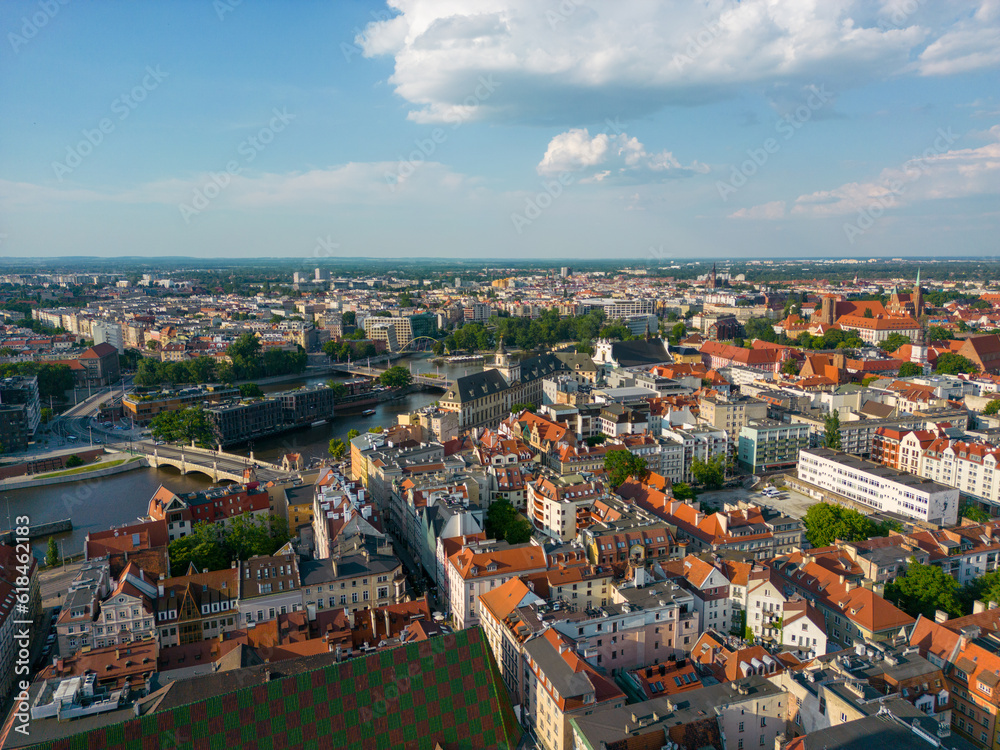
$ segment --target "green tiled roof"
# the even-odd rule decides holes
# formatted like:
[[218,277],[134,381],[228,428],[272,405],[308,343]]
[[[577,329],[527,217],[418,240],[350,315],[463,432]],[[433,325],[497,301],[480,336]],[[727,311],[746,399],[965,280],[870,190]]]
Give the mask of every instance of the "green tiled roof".
[[55,750],[89,750],[99,748],[225,750],[273,750],[292,748],[432,748],[439,742],[448,748],[515,748],[522,735],[482,630],[477,627],[276,679],[84,733],[41,746]]

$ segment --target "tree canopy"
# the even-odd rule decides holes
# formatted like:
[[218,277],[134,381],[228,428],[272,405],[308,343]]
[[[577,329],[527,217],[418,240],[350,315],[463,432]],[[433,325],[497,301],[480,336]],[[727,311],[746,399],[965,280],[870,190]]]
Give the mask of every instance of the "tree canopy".
[[900,347],[910,343],[910,338],[900,333],[895,332],[888,335],[885,339],[878,343],[878,347],[887,352],[893,352],[900,348]]
[[347,449],[347,447],[343,439],[339,438],[333,438],[329,441],[328,450],[329,454],[335,459],[339,459],[343,457]]
[[533,530],[531,523],[515,509],[509,500],[501,499],[494,502],[488,507],[485,526],[485,532],[489,538],[506,541],[511,544],[520,544],[530,540]]
[[611,484],[616,487],[620,485],[631,477],[641,480],[648,474],[646,459],[635,455],[626,449],[618,449],[608,450],[605,455],[604,466]]
[[835,408],[831,413],[824,418],[825,427],[824,440],[824,446],[831,449],[840,450],[842,445],[842,440],[840,432],[840,424],[839,413]]
[[721,488],[725,480],[725,457],[719,454],[706,461],[694,456],[691,465],[691,472],[695,482],[702,485],[707,489],[712,490]]
[[397,365],[389,368],[379,376],[379,382],[383,385],[394,388],[401,388],[412,384],[412,375],[406,366]]
[[837,505],[820,502],[810,507],[803,518],[808,541],[815,547],[824,547],[832,544],[838,539],[845,541],[863,541],[875,536],[885,536],[891,529],[891,525],[877,523],[855,510]]
[[898,375],[902,378],[905,377],[909,377],[918,376],[923,374],[923,369],[920,364],[913,362],[904,362],[900,367]]
[[962,373],[973,373],[978,371],[978,366],[966,357],[951,352],[947,352],[938,356],[935,365],[935,372],[942,374],[947,374],[954,375]]
[[992,415],[997,414],[1000,410],[1000,399],[993,399],[988,402],[984,408],[982,413],[985,415]]
[[172,577],[185,574],[190,563],[194,564],[201,572],[228,568],[232,561],[243,561],[257,555],[272,555],[290,540],[289,531],[285,519],[272,515],[259,520],[245,514],[234,517],[228,524],[197,523],[190,535],[169,542],[169,554]]
[[958,583],[939,566],[922,564],[912,557],[905,573],[886,585],[885,590],[885,598],[907,613],[915,617],[921,614],[930,618],[934,618],[936,610],[945,610],[952,618],[965,614]]
[[203,447],[214,447],[216,435],[214,427],[203,408],[199,407],[188,407],[178,410],[161,412],[154,417],[150,424],[150,431],[155,440],[194,442]]

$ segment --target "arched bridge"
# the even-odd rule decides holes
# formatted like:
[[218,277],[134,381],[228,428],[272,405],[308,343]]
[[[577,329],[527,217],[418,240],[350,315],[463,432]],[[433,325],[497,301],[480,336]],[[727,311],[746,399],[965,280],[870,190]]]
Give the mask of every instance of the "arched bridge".
[[[356,375],[373,378],[377,378],[386,371],[385,368],[359,366],[353,363],[343,363],[341,364],[332,364],[330,368],[352,375]],[[445,391],[452,386],[454,381],[444,377],[438,377],[428,374],[412,374],[412,380],[413,384],[436,388]]]
[[211,477],[215,483],[226,479],[238,482],[244,481],[245,471],[251,469],[256,481],[287,481],[298,475],[297,470],[288,470],[279,465],[273,464],[255,459],[229,453],[185,446],[159,445],[149,442],[133,443],[133,449],[146,455],[149,465],[153,467],[172,466],[178,469],[182,474],[201,473]]

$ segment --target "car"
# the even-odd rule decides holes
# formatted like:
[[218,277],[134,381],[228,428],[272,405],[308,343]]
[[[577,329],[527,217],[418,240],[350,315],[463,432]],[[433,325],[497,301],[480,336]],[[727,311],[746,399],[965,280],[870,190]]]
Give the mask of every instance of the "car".
[[73,435],[69,435],[68,434],[67,439],[71,441],[76,441],[78,440],[77,436]]
[[92,442],[96,445],[98,445],[102,444],[102,440],[98,439],[96,439]]

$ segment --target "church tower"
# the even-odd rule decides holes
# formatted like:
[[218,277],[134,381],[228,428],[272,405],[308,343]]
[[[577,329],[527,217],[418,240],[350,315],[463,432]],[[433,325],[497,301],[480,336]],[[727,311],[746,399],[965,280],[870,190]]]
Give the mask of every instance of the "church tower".
[[716,265],[714,262],[713,265],[709,280],[709,288],[713,290],[717,289],[717,276]]
[[495,354],[493,370],[494,368],[502,375],[510,386],[520,381],[520,363],[512,361],[510,356],[505,348],[501,337]]
[[918,268],[912,299],[914,307],[914,318],[919,321],[920,318],[923,313],[923,304],[922,291],[920,283],[920,269]]

